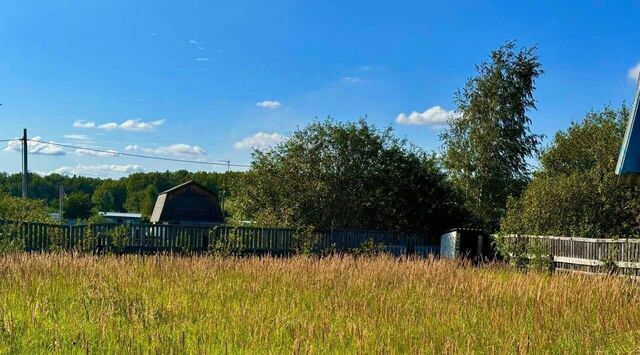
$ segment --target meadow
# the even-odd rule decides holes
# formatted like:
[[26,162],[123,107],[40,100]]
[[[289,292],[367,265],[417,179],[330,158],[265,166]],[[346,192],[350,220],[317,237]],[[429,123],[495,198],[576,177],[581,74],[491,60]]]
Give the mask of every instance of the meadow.
[[368,353],[627,353],[640,351],[640,284],[624,278],[580,275],[524,273],[499,265],[474,267],[453,261],[423,260],[400,260],[384,256],[368,258],[334,257],[320,259],[300,257],[278,259],[274,258],[187,257],[153,256],[98,257],[63,254],[15,254],[0,256],[0,353],[39,353],[52,352],[75,353]]

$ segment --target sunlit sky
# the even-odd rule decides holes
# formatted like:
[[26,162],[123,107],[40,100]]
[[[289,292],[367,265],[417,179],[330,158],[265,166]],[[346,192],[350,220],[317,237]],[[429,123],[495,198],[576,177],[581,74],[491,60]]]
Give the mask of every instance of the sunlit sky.
[[[443,121],[453,111],[452,96],[474,72],[474,66],[506,40],[516,39],[521,46],[537,45],[545,74],[537,81],[538,110],[531,113],[534,131],[551,137],[590,110],[631,101],[640,65],[640,1],[532,1],[528,3],[508,1],[391,2],[315,1],[65,1],[0,1],[0,139],[16,138],[25,127],[33,138],[73,145],[172,158],[209,161],[229,160],[238,164],[249,164],[251,147],[265,147],[284,138],[290,132],[316,119],[330,116],[343,121],[365,117],[379,127],[393,126],[397,133],[426,150],[439,150]],[[30,170],[43,173],[56,172],[104,177],[121,176],[135,171],[225,169],[185,163],[155,161],[35,144],[31,147]],[[0,152],[0,171],[18,172],[21,158],[15,145]]]

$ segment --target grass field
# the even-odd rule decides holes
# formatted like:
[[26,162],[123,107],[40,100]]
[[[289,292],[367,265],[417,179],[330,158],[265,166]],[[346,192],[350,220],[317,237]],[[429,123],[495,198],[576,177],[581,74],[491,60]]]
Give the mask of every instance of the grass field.
[[191,258],[153,257],[75,257],[68,255],[22,255],[0,256],[0,352],[41,353],[45,352],[150,353],[184,352],[199,353],[352,353],[465,353],[474,352],[495,353],[596,352],[627,353],[640,351],[640,285],[622,278],[568,275],[523,274],[497,266],[476,268],[443,261],[401,261],[384,257],[374,258],[280,259],[195,257]]

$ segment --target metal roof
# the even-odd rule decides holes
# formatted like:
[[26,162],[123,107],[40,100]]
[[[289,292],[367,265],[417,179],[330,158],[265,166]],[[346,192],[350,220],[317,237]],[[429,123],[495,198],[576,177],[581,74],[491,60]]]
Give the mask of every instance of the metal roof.
[[635,122],[640,120],[640,85],[638,85],[636,91],[633,107],[627,125],[615,172],[619,175],[619,183],[623,184],[640,185],[640,122]]
[[111,212],[99,212],[99,216],[100,215],[104,217],[125,218],[141,218],[142,215],[139,213],[131,213]]

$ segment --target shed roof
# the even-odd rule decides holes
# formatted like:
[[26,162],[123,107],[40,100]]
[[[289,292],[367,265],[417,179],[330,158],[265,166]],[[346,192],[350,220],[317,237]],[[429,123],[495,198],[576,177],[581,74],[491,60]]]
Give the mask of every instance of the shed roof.
[[202,185],[198,183],[193,180],[188,181],[173,187],[169,189],[159,193],[159,195],[165,194],[179,190],[191,184],[196,185],[201,188],[212,194],[214,193]]

